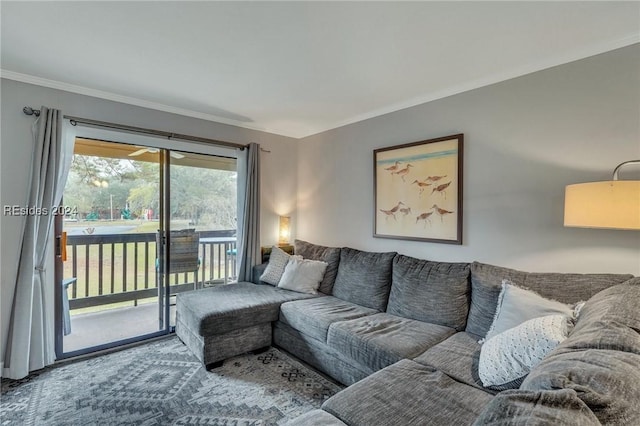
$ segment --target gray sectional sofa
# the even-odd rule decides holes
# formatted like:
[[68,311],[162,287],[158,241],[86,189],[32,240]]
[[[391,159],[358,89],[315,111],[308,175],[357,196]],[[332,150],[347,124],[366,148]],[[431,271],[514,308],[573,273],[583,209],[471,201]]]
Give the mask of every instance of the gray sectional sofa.
[[[177,336],[210,368],[231,356],[276,345],[348,386],[317,409],[293,421],[293,425],[345,425],[552,424],[640,424],[640,278],[622,274],[572,274],[528,273],[486,264],[433,262],[393,253],[371,253],[349,248],[330,248],[296,240],[295,251],[304,257],[329,263],[317,295],[297,293],[259,282],[264,265],[255,268],[253,283],[240,283],[180,294],[177,299]],[[478,376],[479,342],[491,327],[503,279],[564,303],[586,302],[569,337],[532,370],[517,389],[498,391],[485,388]]]

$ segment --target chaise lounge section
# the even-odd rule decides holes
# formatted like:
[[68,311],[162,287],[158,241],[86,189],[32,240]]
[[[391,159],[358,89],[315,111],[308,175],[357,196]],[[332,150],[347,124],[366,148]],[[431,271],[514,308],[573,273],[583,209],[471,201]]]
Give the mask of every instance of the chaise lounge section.
[[310,298],[315,296],[280,289],[266,285],[258,285],[246,282],[241,282],[236,284],[210,288],[179,294],[176,303],[177,318],[176,323],[176,334],[190,349],[207,368],[213,368],[224,359],[247,352],[262,349],[270,346],[272,342],[272,322],[278,319],[280,304],[289,301]]
[[[632,402],[640,399],[640,278],[622,274],[572,274],[528,273],[486,264],[434,262],[392,253],[371,253],[349,248],[329,248],[296,240],[295,254],[329,264],[317,294],[298,293],[259,282],[264,266],[256,267],[253,283],[240,283],[177,295],[177,335],[209,368],[225,358],[275,344],[349,387],[324,402],[321,410],[314,410],[293,421],[292,425],[346,425],[505,424],[640,424],[640,408]],[[504,280],[565,304],[585,303],[570,334],[512,390],[500,390],[484,386],[479,374],[480,343],[494,323]]]

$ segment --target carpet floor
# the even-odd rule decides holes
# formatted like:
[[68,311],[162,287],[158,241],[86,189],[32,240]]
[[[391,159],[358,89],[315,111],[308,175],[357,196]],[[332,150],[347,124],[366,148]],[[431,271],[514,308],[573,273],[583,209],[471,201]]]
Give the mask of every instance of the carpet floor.
[[18,381],[3,380],[0,401],[0,424],[5,425],[210,425],[281,425],[298,416],[319,406],[343,387],[317,373],[278,349],[272,348],[260,354],[246,354],[226,360],[221,367],[208,372],[176,336],[114,353],[47,368]]

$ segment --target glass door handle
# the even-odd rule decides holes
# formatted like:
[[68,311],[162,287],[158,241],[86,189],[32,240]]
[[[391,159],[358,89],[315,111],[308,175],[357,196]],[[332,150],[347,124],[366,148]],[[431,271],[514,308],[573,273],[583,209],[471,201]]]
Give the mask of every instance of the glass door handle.
[[67,243],[67,232],[62,232],[60,235],[56,236],[56,256],[60,257],[62,262],[66,261],[67,259],[67,249],[66,251]]

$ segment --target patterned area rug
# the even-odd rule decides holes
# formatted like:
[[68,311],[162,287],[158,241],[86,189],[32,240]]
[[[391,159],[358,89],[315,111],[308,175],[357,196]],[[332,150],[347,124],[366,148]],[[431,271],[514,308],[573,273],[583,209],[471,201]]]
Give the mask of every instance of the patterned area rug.
[[308,368],[274,347],[261,354],[248,354],[228,359],[223,366],[208,372],[177,338],[174,337],[114,353],[68,364],[48,368],[19,381],[3,380],[0,400],[1,424],[6,425],[208,425],[281,425],[298,416],[319,406],[342,387]]

